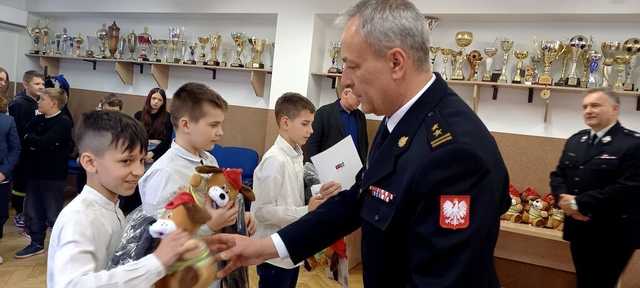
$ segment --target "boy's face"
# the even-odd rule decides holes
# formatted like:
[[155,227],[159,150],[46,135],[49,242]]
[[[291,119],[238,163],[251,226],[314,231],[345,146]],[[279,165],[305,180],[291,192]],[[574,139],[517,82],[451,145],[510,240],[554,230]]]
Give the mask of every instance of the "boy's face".
[[210,104],[204,104],[203,109],[204,115],[200,120],[196,122],[188,119],[188,117],[183,117],[186,121],[181,120],[180,124],[188,136],[191,144],[195,149],[208,151],[212,149],[215,144],[220,141],[224,133],[222,127],[224,120],[224,112],[220,109],[216,108]]
[[44,90],[45,89],[44,85],[44,81],[43,79],[38,77],[34,77],[31,81],[27,82],[23,82],[23,85],[26,91],[27,95],[31,96],[32,97],[36,97],[40,95]]
[[44,94],[42,95],[41,95],[38,101],[38,111],[46,115],[50,114],[54,111],[58,110],[58,108],[56,102],[51,99],[48,95]]
[[144,172],[144,159],[145,153],[137,148],[130,152],[125,152],[121,145],[117,148],[110,146],[102,155],[98,156],[88,153],[82,153],[81,158],[81,162],[87,173],[94,174],[97,179],[97,184],[103,187],[107,190],[118,195],[128,196],[133,194],[139,180],[142,176]]
[[297,117],[291,119],[285,116],[281,120],[281,127],[285,132],[291,141],[300,146],[304,145],[313,132],[312,125],[314,118],[314,114],[307,110],[304,110],[298,113]]

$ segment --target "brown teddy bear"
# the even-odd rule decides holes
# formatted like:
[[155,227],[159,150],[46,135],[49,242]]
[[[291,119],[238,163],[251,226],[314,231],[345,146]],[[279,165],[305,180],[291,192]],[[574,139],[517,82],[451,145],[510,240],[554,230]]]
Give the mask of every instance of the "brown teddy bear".
[[540,197],[539,193],[535,191],[536,190],[530,187],[528,187],[522,192],[521,197],[521,199],[523,207],[522,220],[523,223],[529,223],[529,211],[532,204],[535,200],[540,198]]
[[500,217],[502,220],[506,220],[515,223],[519,223],[522,221],[522,217],[523,207],[521,198],[520,193],[513,185],[509,185],[509,193],[511,197],[511,205],[508,211]]
[[538,198],[531,203],[529,210],[529,221],[528,223],[535,227],[543,227],[546,225],[549,214],[549,203],[540,198]]
[[562,230],[564,225],[564,221],[565,215],[564,211],[556,206],[555,197],[550,193],[545,195],[544,199],[550,204],[550,214],[549,218],[545,227],[557,230]]
[[[156,282],[155,288],[185,288],[189,287],[202,288],[207,288],[216,280],[217,266],[215,263],[208,247],[202,240],[194,238],[184,243],[185,246],[190,247],[187,252],[182,255],[178,261],[168,268],[166,276]],[[210,218],[209,213],[202,207],[196,204],[194,197],[190,193],[184,192],[180,192],[165,206],[166,212],[163,218],[160,219],[149,228],[152,235],[162,237],[176,228],[179,228],[194,236],[201,225],[205,224]]]
[[[220,232],[225,233],[247,235],[244,213],[245,213],[245,201],[250,202],[255,201],[255,195],[251,189],[243,184],[241,179],[242,169],[222,169],[212,166],[198,166],[195,173],[190,180],[190,189],[194,195],[198,195],[196,199],[200,203],[205,203],[204,198],[208,196],[213,200],[213,204],[218,207],[226,206],[228,202],[233,202],[238,208],[238,213],[236,223],[232,225],[222,228]],[[249,287],[248,271],[245,266],[234,271],[226,277],[221,280],[221,287],[226,288],[244,288]],[[220,267],[224,267],[226,264],[224,261],[220,263]]]

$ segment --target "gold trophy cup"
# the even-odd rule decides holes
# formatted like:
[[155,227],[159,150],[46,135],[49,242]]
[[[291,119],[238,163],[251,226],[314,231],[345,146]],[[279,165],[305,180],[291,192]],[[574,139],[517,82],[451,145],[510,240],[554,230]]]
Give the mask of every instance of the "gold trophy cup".
[[473,39],[473,33],[466,31],[461,31],[456,33],[455,40],[457,45],[460,49],[455,54],[454,61],[454,65],[455,69],[452,77],[450,78],[453,80],[463,80],[465,79],[463,71],[463,60],[465,56],[464,49],[472,43]]
[[506,39],[504,39],[500,41],[500,45],[504,53],[503,60],[503,64],[501,74],[497,82],[500,83],[508,83],[507,69],[508,65],[510,52],[513,47],[514,43],[512,40]]
[[210,37],[211,46],[210,47],[210,58],[207,60],[206,65],[215,66],[226,66],[226,63],[222,64],[218,59],[218,55],[222,42],[222,36],[219,34],[211,34]]
[[234,32],[230,34],[233,40],[236,47],[235,51],[235,55],[234,62],[232,62],[230,66],[233,67],[244,67],[244,63],[243,65],[242,62],[241,56],[245,46],[246,38],[245,34],[241,32]]
[[514,56],[517,60],[514,77],[512,81],[512,83],[521,84],[522,82],[522,77],[524,76],[524,72],[523,67],[524,61],[528,56],[529,54],[527,50],[515,50],[514,52]]
[[248,39],[249,44],[252,46],[252,56],[250,64],[250,68],[264,69],[264,65],[262,62],[262,55],[264,51],[266,44],[266,39],[259,39],[255,37],[252,37]]
[[478,69],[482,60],[483,60],[483,57],[480,51],[476,50],[472,50],[466,57],[469,64],[470,69],[470,73],[467,79],[469,81],[477,81],[478,79]]
[[492,73],[492,65],[494,61],[494,57],[497,53],[497,48],[492,47],[484,48],[484,52],[486,56],[485,65],[485,71],[483,76],[482,81],[489,82],[491,81]]
[[205,35],[206,36],[199,36],[198,38],[198,42],[200,45],[200,52],[198,56],[198,61],[204,63],[206,63],[206,47],[210,41],[210,37]]
[[540,49],[542,53],[542,59],[544,67],[543,72],[540,76],[538,80],[538,84],[543,85],[553,85],[553,78],[551,74],[551,68],[552,64],[565,50],[565,45],[561,41],[551,40],[546,40],[541,42]]

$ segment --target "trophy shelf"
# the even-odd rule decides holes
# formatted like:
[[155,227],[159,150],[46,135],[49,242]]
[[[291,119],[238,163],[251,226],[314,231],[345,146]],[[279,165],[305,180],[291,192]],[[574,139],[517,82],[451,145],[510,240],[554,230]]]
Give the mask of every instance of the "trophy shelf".
[[342,78],[342,74],[338,73],[311,73],[312,76],[321,77],[326,77],[332,80],[332,83],[331,88],[334,89],[336,88],[338,79]]
[[125,85],[133,85],[134,66],[140,66],[140,72],[142,75],[144,65],[147,64],[151,65],[151,73],[158,86],[163,89],[167,89],[170,72],[170,67],[180,67],[204,69],[211,71],[213,80],[216,79],[217,70],[222,70],[247,72],[251,73],[250,79],[251,85],[257,97],[264,97],[266,75],[273,72],[269,69],[246,68],[209,66],[200,64],[162,63],[144,61],[117,59],[107,59],[53,55],[40,55],[27,53],[26,56],[31,57],[38,57],[40,66],[45,70],[46,74],[53,75],[59,74],[59,62],[61,59],[83,61],[93,63],[93,70],[96,70],[96,62],[110,62],[114,63],[116,73]]
[[[548,120],[548,116],[551,94],[552,91],[560,91],[584,93],[590,89],[586,88],[567,87],[559,86],[532,85],[522,84],[501,83],[493,82],[473,81],[457,80],[446,80],[449,84],[473,86],[472,101],[472,108],[477,114],[479,102],[479,87],[486,86],[493,87],[493,99],[496,101],[499,89],[499,88],[528,89],[528,103],[532,103],[533,99],[533,92],[535,88],[541,90],[540,95],[541,98],[546,101],[545,107],[544,118],[545,124]],[[640,111],[640,92],[636,91],[614,91],[614,94],[621,96],[633,96],[637,97],[636,111]]]

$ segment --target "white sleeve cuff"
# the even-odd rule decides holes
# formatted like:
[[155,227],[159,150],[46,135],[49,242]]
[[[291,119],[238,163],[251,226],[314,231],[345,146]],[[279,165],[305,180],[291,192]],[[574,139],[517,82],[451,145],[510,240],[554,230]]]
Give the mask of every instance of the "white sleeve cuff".
[[276,248],[279,258],[288,258],[289,254],[287,249],[284,243],[278,233],[272,233],[271,238],[273,243]]

